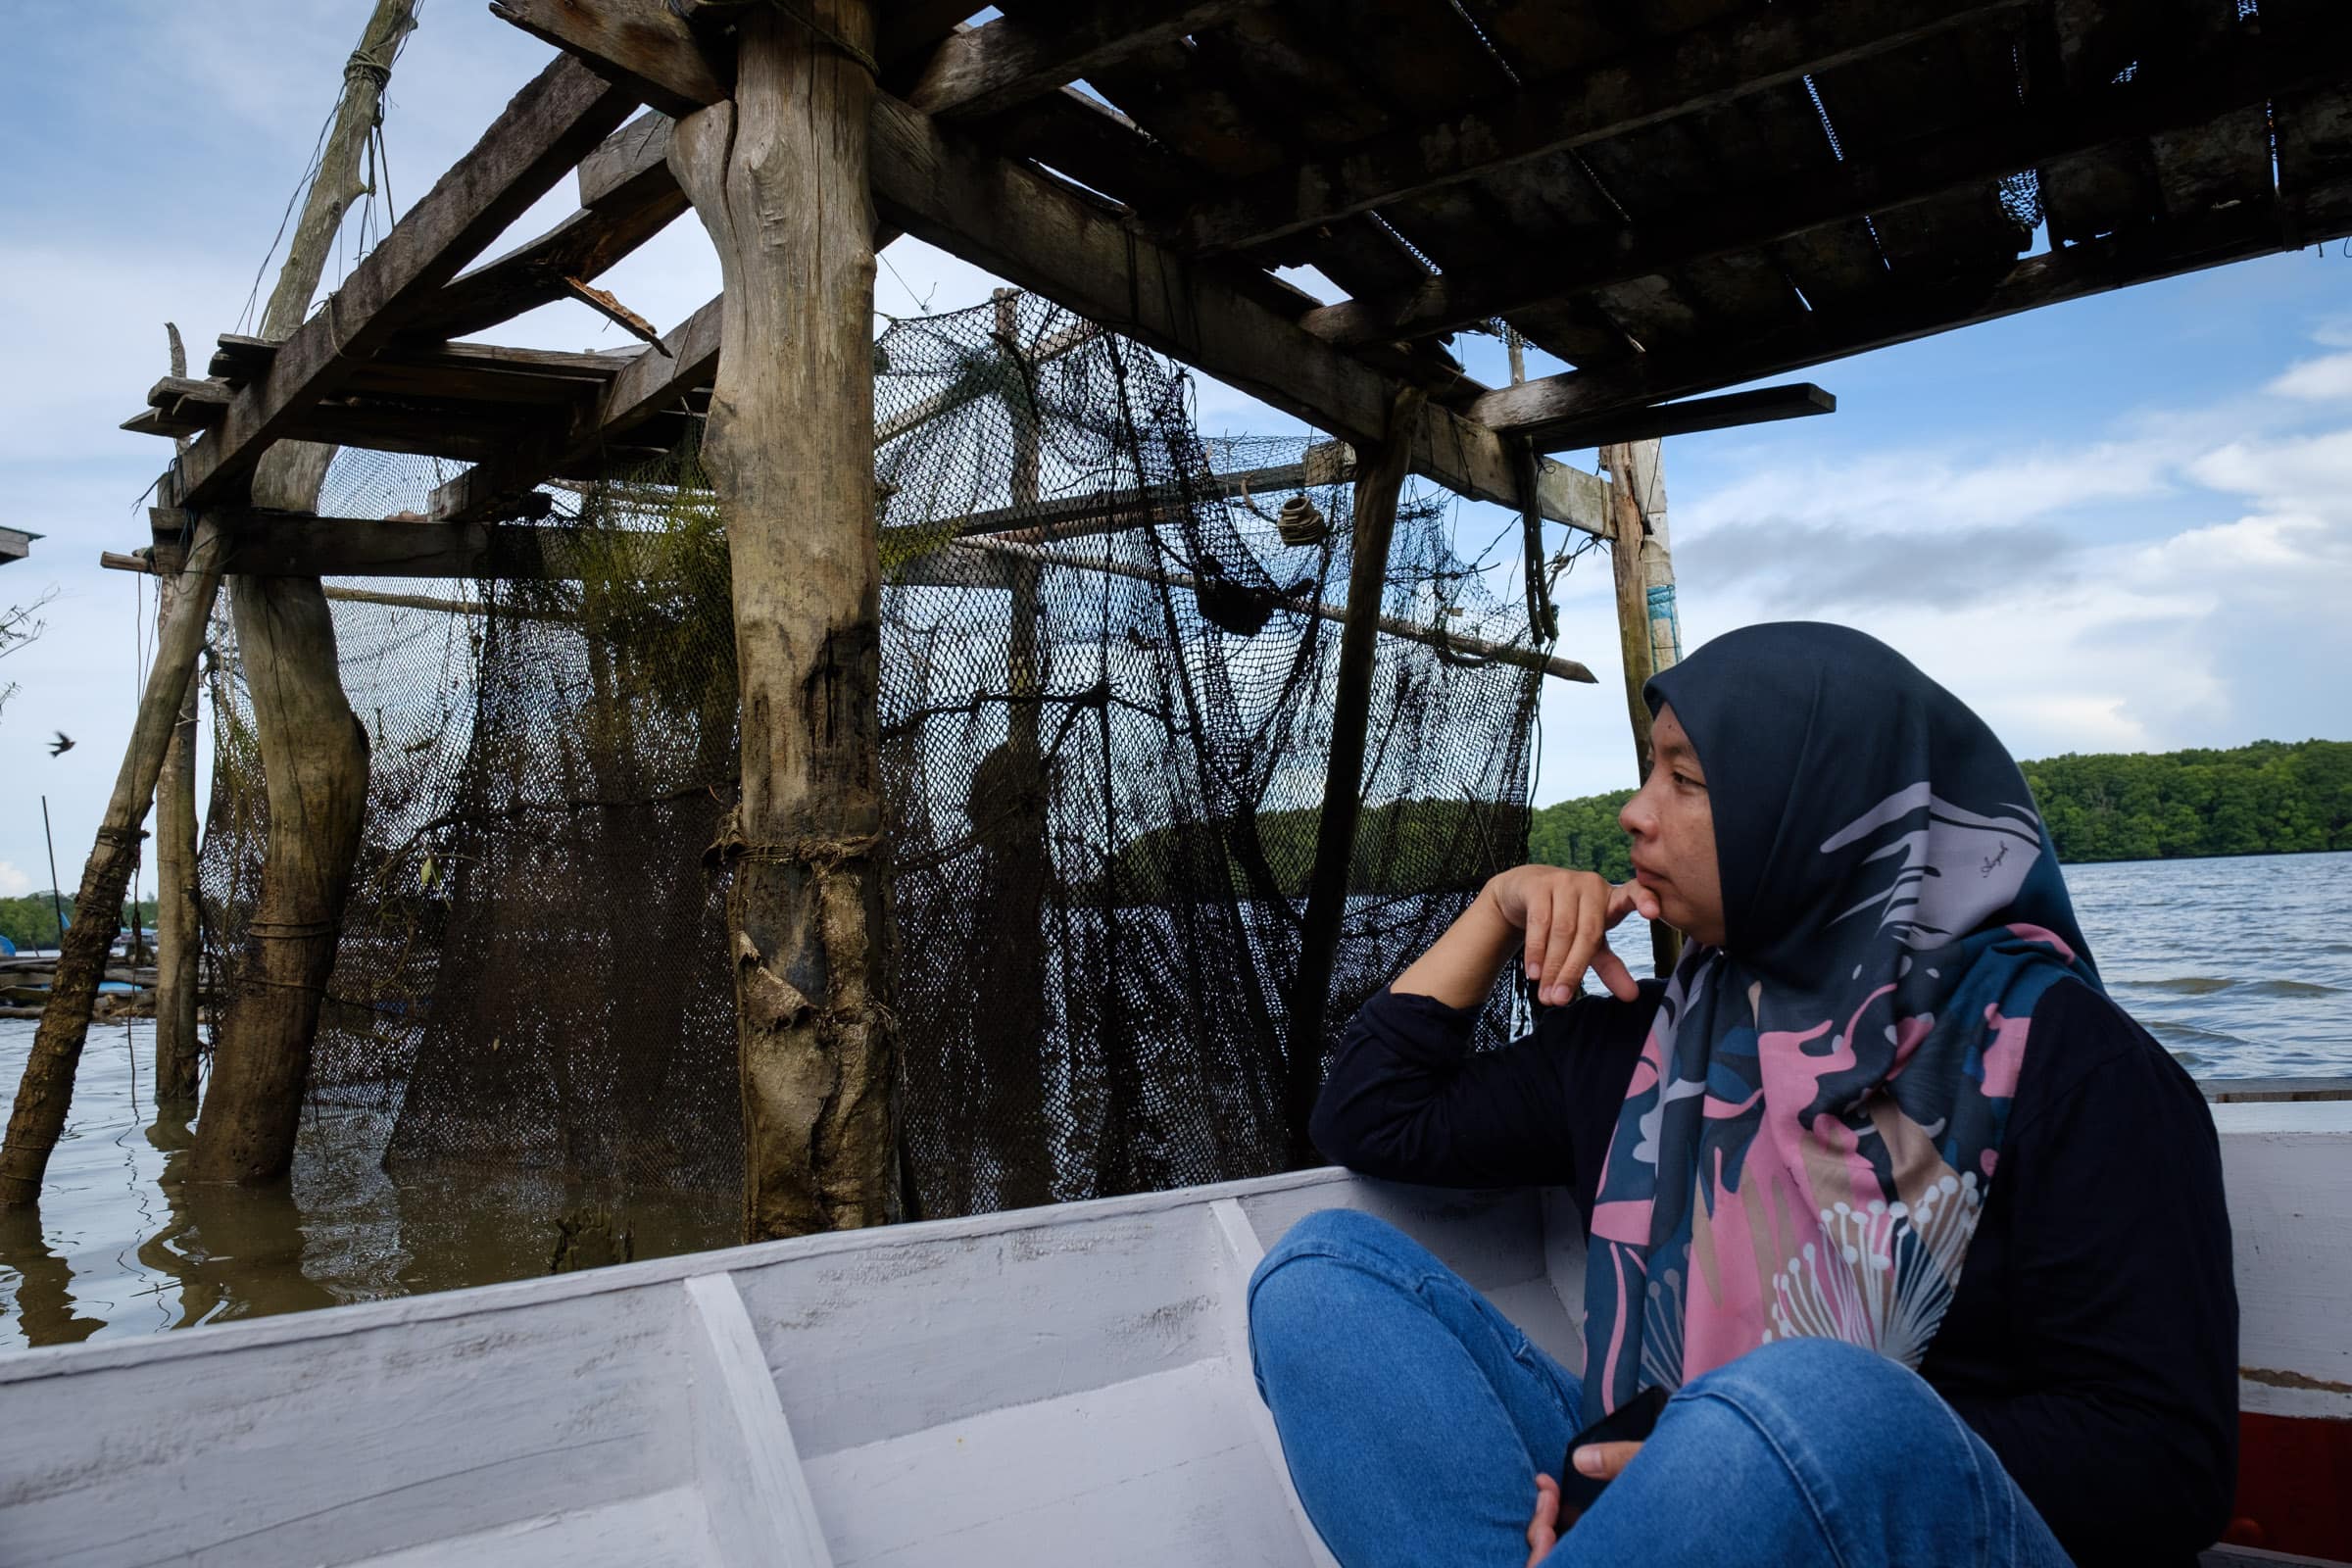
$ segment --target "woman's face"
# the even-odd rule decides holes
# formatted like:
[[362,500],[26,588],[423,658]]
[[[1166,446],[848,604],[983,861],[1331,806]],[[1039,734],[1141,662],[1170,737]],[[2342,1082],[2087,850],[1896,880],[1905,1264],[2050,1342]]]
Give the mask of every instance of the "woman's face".
[[1657,898],[1663,919],[1698,943],[1720,947],[1725,941],[1725,922],[1706,773],[1670,705],[1659,708],[1652,728],[1653,764],[1648,778],[1621,810],[1619,822],[1632,839],[1631,854],[1636,881]]

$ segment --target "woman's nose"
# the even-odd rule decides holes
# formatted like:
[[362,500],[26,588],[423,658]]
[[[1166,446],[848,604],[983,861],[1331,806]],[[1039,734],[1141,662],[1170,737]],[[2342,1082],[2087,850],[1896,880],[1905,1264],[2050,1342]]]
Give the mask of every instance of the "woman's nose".
[[1622,806],[1618,818],[1619,827],[1632,837],[1648,837],[1654,825],[1654,818],[1648,808],[1649,788],[1644,784]]

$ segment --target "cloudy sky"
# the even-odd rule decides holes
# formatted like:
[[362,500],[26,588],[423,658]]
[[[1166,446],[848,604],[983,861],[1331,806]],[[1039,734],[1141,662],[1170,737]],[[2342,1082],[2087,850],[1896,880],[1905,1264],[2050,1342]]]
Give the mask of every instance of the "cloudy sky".
[[[2018,755],[2235,745],[2259,738],[2352,738],[2352,261],[2340,246],[2149,285],[1808,371],[1841,400],[1835,416],[1670,442],[1668,485],[1687,646],[1751,620],[1803,616],[1844,621],[1885,637],[1980,709]],[[237,328],[267,249],[310,155],[367,8],[360,0],[210,0],[202,6],[93,0],[80,6],[15,7],[0,69],[0,134],[17,154],[0,165],[0,522],[44,533],[30,560],[0,568],[0,606],[52,594],[40,642],[0,662],[0,684],[23,687],[0,714],[0,896],[48,887],[39,808],[49,799],[65,883],[74,884],[122,752],[139,666],[140,579],[98,569],[97,554],[145,542],[142,494],[169,456],[164,443],[116,430],[167,367],[163,321],[179,322],[199,372],[213,337]],[[428,0],[390,87],[388,195],[404,210],[469,143],[550,52],[466,1]],[[1599,687],[1552,687],[1544,707],[1541,801],[1632,783],[1605,562],[1593,557],[1564,586],[1562,651],[1593,666]],[[621,299],[666,328],[717,290],[716,263],[689,219],[607,276]],[[885,254],[876,306],[895,315],[977,303],[996,280],[942,254],[904,240]],[[498,329],[498,340],[556,348],[611,348],[617,334],[583,309],[562,305]],[[1229,389],[1201,386],[1199,421],[1208,434],[1298,428]],[[566,183],[516,225],[515,239],[560,220],[575,200]],[[1475,338],[1466,356],[1475,374],[1502,380],[1499,350]],[[1463,509],[1466,531],[1503,525],[1492,509]],[[78,744],[54,761],[46,749],[59,729]]]

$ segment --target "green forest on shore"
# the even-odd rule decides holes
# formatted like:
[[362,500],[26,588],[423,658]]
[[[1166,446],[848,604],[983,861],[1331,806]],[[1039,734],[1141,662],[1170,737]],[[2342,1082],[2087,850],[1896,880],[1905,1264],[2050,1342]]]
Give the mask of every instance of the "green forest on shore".
[[[2298,743],[2260,742],[2228,751],[2192,750],[2162,754],[2073,754],[2021,764],[2063,863],[2352,850],[2352,742],[2310,740]],[[1535,811],[1530,838],[1530,858],[1538,862],[1594,870],[1615,881],[1631,875],[1626,839],[1615,820],[1631,790],[1557,803]]]
[[[58,946],[57,906],[48,891],[24,896],[0,899],[0,934],[21,951],[53,950]],[[158,903],[151,898],[142,902],[138,908],[141,927],[152,933],[157,916]],[[62,898],[63,910],[69,925],[75,916],[75,898],[69,894]],[[126,929],[131,923],[132,906],[126,901],[122,909],[121,924]]]

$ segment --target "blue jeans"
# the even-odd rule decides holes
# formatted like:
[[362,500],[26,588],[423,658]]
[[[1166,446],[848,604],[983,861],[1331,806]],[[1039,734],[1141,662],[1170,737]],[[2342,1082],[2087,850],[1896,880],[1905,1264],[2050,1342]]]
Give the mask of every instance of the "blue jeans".
[[[1384,1221],[1353,1210],[1327,1210],[1302,1219],[1265,1257],[1250,1283],[1250,1332],[1254,1370],[1304,1508],[1344,1568],[1523,1568],[1539,1471],[1555,1475],[1581,1410],[1580,1382],[1441,1261]],[[1688,1384],[1672,1397],[1642,1451],[1544,1559],[1545,1568],[1637,1564],[2019,1565],[2065,1568],[2067,1557],[1989,1449],[1918,1375],[1870,1351],[1833,1341],[1774,1342]]]

